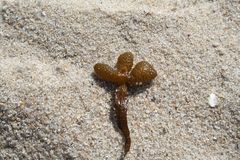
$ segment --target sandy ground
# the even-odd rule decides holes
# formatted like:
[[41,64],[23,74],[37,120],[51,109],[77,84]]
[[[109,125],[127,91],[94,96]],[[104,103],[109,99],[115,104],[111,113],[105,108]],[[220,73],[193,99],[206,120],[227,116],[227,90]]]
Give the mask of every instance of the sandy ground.
[[[151,86],[132,89],[127,102],[129,126],[132,140],[132,147],[125,160],[174,160],[178,159],[185,160],[197,159],[206,160],[237,160],[240,156],[240,10],[240,4],[238,0],[225,1],[205,0],[150,0],[130,1],[73,0],[69,1],[61,0],[53,0],[49,2],[42,0],[29,1],[8,0],[1,1],[0,12],[0,137],[0,159],[57,159],[112,160],[119,159],[122,152],[122,137],[114,128],[111,112],[113,85],[96,79],[93,75],[93,65],[97,62],[102,62],[114,65],[119,54],[126,51],[132,51],[135,56],[135,63],[141,60],[146,60],[154,66],[159,74]],[[208,105],[208,97],[212,92],[218,96],[218,104],[215,108]]]

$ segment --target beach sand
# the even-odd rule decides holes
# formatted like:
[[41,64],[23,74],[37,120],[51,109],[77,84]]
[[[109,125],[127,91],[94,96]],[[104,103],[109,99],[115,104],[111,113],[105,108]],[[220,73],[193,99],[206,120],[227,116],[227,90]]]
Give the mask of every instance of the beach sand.
[[[49,2],[44,0],[8,0],[1,1],[0,14],[0,159],[70,159],[93,160],[112,160],[119,159],[123,150],[123,143],[121,134],[116,129],[111,110],[114,90],[115,86],[96,78],[93,73],[93,67],[95,63],[100,62],[114,66],[119,55],[124,52],[130,51],[135,55],[134,63],[145,60],[152,64],[159,74],[150,86],[131,88],[127,102],[128,110],[128,121],[132,142],[130,151],[124,159],[129,160],[188,160],[192,159],[207,160],[238,160],[240,155],[240,1],[208,0],[172,0],[110,1],[72,0],[68,1],[60,0],[53,0]],[[212,93],[216,95],[218,101],[216,106],[210,107],[207,100]]]

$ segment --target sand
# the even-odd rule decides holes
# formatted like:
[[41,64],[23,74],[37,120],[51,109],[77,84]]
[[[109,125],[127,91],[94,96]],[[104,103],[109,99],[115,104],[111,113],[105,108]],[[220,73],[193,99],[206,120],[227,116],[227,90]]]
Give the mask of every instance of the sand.
[[[125,160],[171,160],[182,159],[237,160],[240,156],[240,4],[238,0],[225,1],[203,0],[152,0],[130,1],[73,0],[69,1],[61,0],[46,1],[42,0],[8,0],[1,1],[0,12],[0,128],[0,159],[70,159],[93,160],[114,160],[120,158],[123,148],[122,137],[116,129],[111,110],[112,104],[112,96],[115,86],[97,79],[93,73],[93,65],[99,61],[114,66],[118,55],[126,51],[134,52],[135,62],[145,60],[152,64],[159,74],[150,86],[132,88],[127,102],[129,127],[133,144]],[[210,93],[217,96],[217,105],[209,106],[208,101]]]

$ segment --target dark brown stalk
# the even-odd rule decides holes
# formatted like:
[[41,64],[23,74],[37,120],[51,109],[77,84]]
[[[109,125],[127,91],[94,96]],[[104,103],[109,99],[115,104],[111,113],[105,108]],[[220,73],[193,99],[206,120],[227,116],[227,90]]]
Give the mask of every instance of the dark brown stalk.
[[125,84],[120,86],[116,89],[115,98],[115,110],[117,122],[117,124],[122,133],[123,136],[125,140],[124,151],[124,158],[130,149],[131,143],[130,134],[127,122],[127,109],[125,105],[124,107],[124,101],[127,95],[127,87]]

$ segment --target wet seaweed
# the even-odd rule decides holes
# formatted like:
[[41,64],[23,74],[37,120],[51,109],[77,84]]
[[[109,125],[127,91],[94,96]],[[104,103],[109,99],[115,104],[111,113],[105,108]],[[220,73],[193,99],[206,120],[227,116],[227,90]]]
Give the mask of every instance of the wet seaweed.
[[124,148],[124,153],[122,157],[124,158],[129,151],[131,146],[131,142],[130,133],[128,126],[127,119],[127,112],[126,101],[125,101],[128,95],[128,87],[133,86],[139,86],[145,85],[152,81],[157,75],[157,73],[155,69],[154,69],[152,65],[145,61],[142,61],[138,63],[133,67],[133,54],[130,52],[125,52],[119,56],[115,68],[113,68],[110,66],[106,64],[100,63],[95,64],[94,66],[94,70],[97,77],[101,79],[106,81],[111,82],[117,85],[117,88],[115,89],[114,98],[114,105],[113,110],[115,114],[117,126],[123,136],[125,141]]

